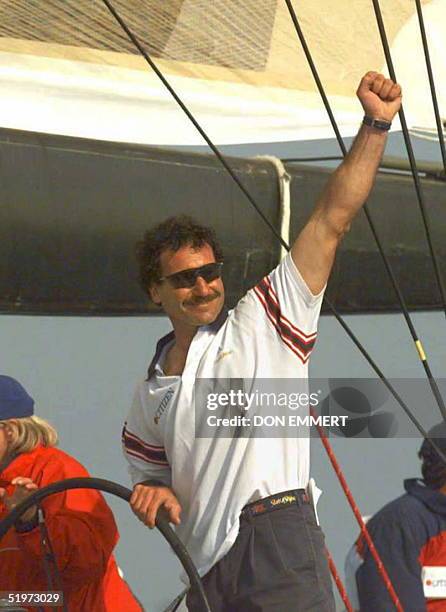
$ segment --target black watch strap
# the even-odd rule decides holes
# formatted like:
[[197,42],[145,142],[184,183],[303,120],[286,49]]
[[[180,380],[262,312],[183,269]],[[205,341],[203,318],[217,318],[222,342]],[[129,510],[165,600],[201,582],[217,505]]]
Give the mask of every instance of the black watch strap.
[[389,131],[391,127],[392,123],[384,120],[376,119],[375,119],[369,116],[365,115],[363,119],[363,123],[368,126],[383,131]]

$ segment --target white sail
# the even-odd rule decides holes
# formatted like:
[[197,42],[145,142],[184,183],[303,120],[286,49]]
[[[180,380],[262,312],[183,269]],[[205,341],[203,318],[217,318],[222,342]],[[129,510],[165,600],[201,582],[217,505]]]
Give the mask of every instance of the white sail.
[[[329,138],[334,135],[283,0],[133,0],[111,0],[113,4],[213,140],[219,144]],[[0,9],[0,125],[4,127],[107,140],[161,145],[202,144],[204,142],[101,2],[86,0],[47,0],[32,4],[24,0],[3,0]],[[385,62],[371,1],[367,0],[302,0],[293,4],[343,136],[355,134],[362,114],[354,94],[360,77],[367,69],[382,70]],[[393,49],[397,75],[404,87],[409,124],[428,128],[434,125],[414,3],[403,0],[387,0],[381,4],[389,41]],[[443,109],[444,67],[439,59],[446,55],[446,5],[440,0],[422,2]]]

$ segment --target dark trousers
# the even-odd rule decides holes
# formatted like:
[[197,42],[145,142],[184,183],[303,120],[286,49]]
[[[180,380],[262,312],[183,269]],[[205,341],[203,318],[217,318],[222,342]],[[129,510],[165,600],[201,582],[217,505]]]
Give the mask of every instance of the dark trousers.
[[[263,514],[241,518],[240,531],[232,548],[202,579],[212,612],[336,612],[328,563],[325,553],[323,533],[316,522],[312,506],[308,502],[300,505],[288,505]],[[188,611],[201,612],[196,594],[190,591],[187,597]]]

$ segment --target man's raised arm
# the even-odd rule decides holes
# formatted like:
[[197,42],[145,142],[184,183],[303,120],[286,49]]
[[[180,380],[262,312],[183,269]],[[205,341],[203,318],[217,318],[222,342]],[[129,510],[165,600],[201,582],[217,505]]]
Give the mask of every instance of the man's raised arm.
[[[292,258],[312,293],[316,295],[323,289],[328,279],[333,263],[337,247],[345,233],[349,230],[351,222],[366,200],[371,190],[387,139],[387,131],[363,124],[360,129],[347,156],[329,179],[321,195],[309,220],[293,244],[291,251]],[[375,120],[391,122],[401,106],[401,87],[377,72],[368,72],[361,80],[357,93],[366,117]]]

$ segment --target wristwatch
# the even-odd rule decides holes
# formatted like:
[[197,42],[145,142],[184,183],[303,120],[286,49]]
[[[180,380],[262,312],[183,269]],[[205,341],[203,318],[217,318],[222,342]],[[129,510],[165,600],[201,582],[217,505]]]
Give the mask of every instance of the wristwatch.
[[383,120],[377,119],[375,119],[369,116],[365,115],[363,119],[363,124],[367,125],[368,126],[383,131],[389,131],[391,127],[391,122]]

